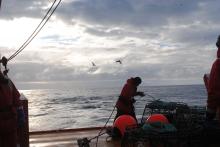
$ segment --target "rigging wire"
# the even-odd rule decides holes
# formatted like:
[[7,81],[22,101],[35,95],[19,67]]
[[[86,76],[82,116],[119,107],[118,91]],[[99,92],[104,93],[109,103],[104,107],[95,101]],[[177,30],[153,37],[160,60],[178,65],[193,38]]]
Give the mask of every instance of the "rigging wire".
[[[60,1],[56,4],[55,8],[54,6],[57,0],[54,0],[53,4],[51,6],[48,10],[46,14],[39,24],[34,31],[28,38],[15,53],[11,55],[8,59],[8,61],[12,59],[16,56],[29,45],[29,44],[36,36],[42,29],[48,21],[55,11],[61,2],[61,0],[58,0]],[[54,8],[52,11],[53,6]]]
[[34,31],[29,37],[21,46],[10,58],[9,56],[9,60],[13,58],[18,52],[19,54],[19,50],[21,50],[24,46],[31,38],[36,32],[40,26],[46,18],[54,5],[55,4],[57,0],[54,0],[53,4],[51,6],[47,12],[44,17],[38,25]]

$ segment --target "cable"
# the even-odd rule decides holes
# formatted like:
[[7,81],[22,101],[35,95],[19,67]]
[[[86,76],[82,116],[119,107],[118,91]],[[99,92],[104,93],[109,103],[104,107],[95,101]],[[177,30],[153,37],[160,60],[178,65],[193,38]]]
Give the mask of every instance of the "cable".
[[[94,139],[96,138],[96,147],[98,146],[98,140],[99,136],[103,135],[104,134],[105,134],[105,132],[103,133],[101,132],[105,129],[103,128],[106,128],[107,123],[108,123],[112,116],[114,111],[115,111],[116,106],[115,105],[108,119],[105,124],[101,129],[97,136],[94,137],[88,140],[89,142]],[[149,94],[144,93],[146,94],[146,95],[154,99],[155,101],[156,99],[156,98]]]
[[[143,93],[153,99],[153,101],[159,100],[161,99],[158,99],[151,95],[147,93]],[[146,109],[147,105],[146,104],[142,115],[141,122],[142,123],[143,123],[144,117],[144,116]]]
[[[51,10],[56,2],[58,0],[54,0],[53,4],[51,6],[44,17],[34,31],[22,45],[15,53],[8,58],[8,61],[12,59],[20,53],[35,37],[42,29],[48,21],[57,8],[61,2],[61,0],[59,0],[59,1],[53,10]],[[48,17],[49,12],[50,14]]]
[[12,59],[13,55],[14,57],[16,53],[17,54],[22,47],[28,42],[28,40],[32,39],[31,38],[40,26],[46,18],[49,13],[57,0],[55,0],[49,9],[44,17],[34,31],[29,37],[21,46],[9,59]]
[[[34,31],[29,37],[17,51],[8,59],[11,60],[13,58],[25,48],[34,38],[40,31],[52,15],[56,9],[60,2],[58,3],[47,19],[46,18],[51,10],[57,0],[55,0],[48,11],[47,12],[46,14],[40,23]],[[41,25],[41,29],[40,26],[43,22],[45,19],[46,19],[46,20],[42,26]]]
[[98,138],[106,126],[110,119],[113,114],[113,113],[115,110],[116,106],[115,105],[108,119],[103,127],[100,131],[97,136],[96,143],[96,147],[97,147],[98,143]]
[[[51,10],[56,1],[56,0],[54,2],[48,11],[44,18],[35,30],[31,35],[21,47],[8,59],[10,60],[20,53],[35,37],[42,29],[48,21],[60,3],[62,1],[60,0],[52,11],[51,13],[41,27],[40,26],[47,16]],[[36,30],[39,29],[38,31]]]
[[147,93],[143,93],[146,95],[150,97],[154,100],[155,100],[158,99],[153,96]]

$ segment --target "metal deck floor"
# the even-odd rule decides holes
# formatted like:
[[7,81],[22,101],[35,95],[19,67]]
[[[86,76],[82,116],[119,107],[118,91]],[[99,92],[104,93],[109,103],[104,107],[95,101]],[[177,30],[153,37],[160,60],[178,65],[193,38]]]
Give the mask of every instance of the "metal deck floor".
[[[29,138],[30,143],[30,147],[78,147],[77,140],[77,139],[81,139],[85,137],[86,137],[89,139],[95,137],[93,136],[97,136],[101,128],[99,127],[95,127],[97,128],[86,128],[76,129],[60,130],[48,131],[34,132],[30,132],[30,140]],[[98,147],[120,147],[120,141],[115,141],[109,140],[111,141],[106,141],[106,139],[107,135],[105,134],[101,136],[100,135],[98,143]],[[95,147],[96,143],[96,139],[93,139],[90,143],[90,147]]]

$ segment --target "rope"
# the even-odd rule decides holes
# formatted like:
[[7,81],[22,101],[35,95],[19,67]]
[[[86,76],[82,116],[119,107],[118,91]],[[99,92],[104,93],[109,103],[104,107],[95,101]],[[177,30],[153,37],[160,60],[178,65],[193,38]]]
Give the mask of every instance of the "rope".
[[[97,147],[98,143],[98,137],[102,135],[99,134],[105,134],[103,133],[102,132],[106,126],[110,119],[113,114],[113,113],[115,110],[116,106],[115,105],[107,121],[104,126],[100,131],[97,136],[92,139],[96,138],[97,139],[96,142],[96,147]],[[157,99],[153,96],[149,94],[146,93],[144,94],[150,97],[155,100]],[[90,141],[92,140],[91,138]]]
[[59,1],[53,10],[52,9],[57,0],[54,0],[53,4],[51,6],[44,17],[34,31],[28,38],[15,53],[11,55],[8,59],[8,61],[12,59],[16,56],[23,50],[26,48],[24,47],[28,47],[27,46],[36,36],[42,29],[48,21],[57,8],[61,2],[61,0],[59,0]]
[[113,114],[113,113],[115,110],[116,106],[115,105],[108,119],[103,127],[100,131],[97,136],[96,143],[96,147],[97,147],[98,143],[98,139],[100,135],[100,134],[104,134],[102,132],[106,126],[110,119]]
[[158,99],[153,96],[147,93],[143,93],[146,95],[150,97],[154,100],[156,100]]

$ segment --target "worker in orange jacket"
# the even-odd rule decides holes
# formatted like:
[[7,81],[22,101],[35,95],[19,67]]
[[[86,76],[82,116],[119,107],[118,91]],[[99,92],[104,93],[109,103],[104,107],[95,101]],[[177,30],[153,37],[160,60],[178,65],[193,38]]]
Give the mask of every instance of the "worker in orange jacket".
[[134,109],[134,105],[133,105],[135,102],[134,96],[144,96],[144,94],[143,92],[139,92],[138,93],[137,88],[141,83],[142,81],[140,77],[134,77],[136,78],[131,78],[127,80],[127,82],[124,86],[122,90],[118,100],[116,104],[117,112],[115,119],[116,120],[119,116],[124,115],[130,115],[136,119],[136,121],[137,121]]
[[[207,84],[208,97],[207,102],[207,111],[206,116],[207,120],[211,120],[215,118],[217,111],[220,110],[220,35],[216,43],[217,49],[218,47],[217,54],[217,58],[213,64],[211,70],[209,77],[209,78],[208,82],[206,82]],[[204,80],[206,81],[208,80]],[[219,115],[218,117],[220,117]]]
[[[0,147],[16,147],[17,145],[17,130],[18,126],[20,126],[24,124],[24,114],[23,109],[21,105],[20,99],[20,94],[11,80],[5,75],[3,73],[0,67]],[[0,59],[0,65],[1,67],[1,63],[6,60],[4,60]]]

